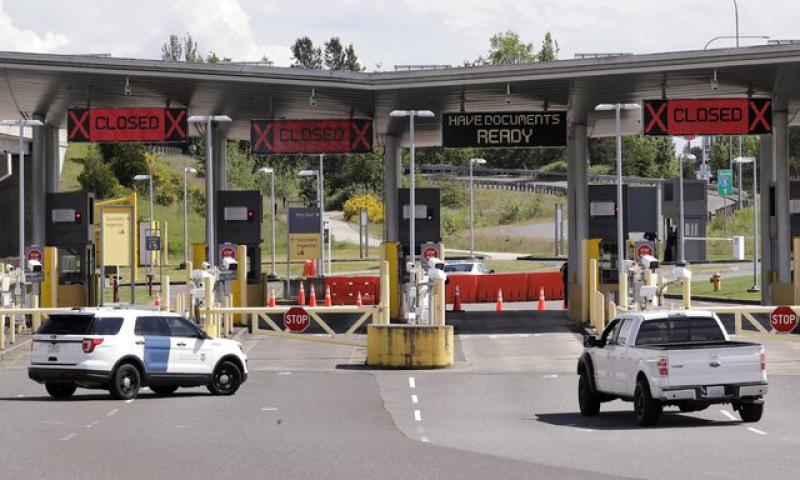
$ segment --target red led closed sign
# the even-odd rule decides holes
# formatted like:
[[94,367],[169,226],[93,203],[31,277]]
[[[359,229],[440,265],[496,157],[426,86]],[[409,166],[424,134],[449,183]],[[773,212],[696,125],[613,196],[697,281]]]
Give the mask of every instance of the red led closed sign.
[[330,119],[326,120],[251,120],[251,154],[311,154],[334,153],[371,153],[373,146],[372,120],[360,119]]
[[772,108],[771,99],[757,98],[729,98],[725,99],[689,99],[645,100],[643,112],[644,135],[660,136],[671,135],[675,136],[690,135],[733,135],[768,134],[772,132]]
[[77,108],[68,110],[68,141],[73,142],[129,142],[133,141],[152,142],[185,142],[187,138],[187,110],[180,108],[95,108],[83,109]]

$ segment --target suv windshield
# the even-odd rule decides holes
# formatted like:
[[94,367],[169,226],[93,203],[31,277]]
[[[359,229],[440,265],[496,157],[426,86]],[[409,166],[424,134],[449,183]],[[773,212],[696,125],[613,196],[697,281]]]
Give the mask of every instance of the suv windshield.
[[674,317],[674,318],[644,321],[641,325],[635,345],[652,345],[676,343],[717,341],[724,341],[724,333],[713,317]]

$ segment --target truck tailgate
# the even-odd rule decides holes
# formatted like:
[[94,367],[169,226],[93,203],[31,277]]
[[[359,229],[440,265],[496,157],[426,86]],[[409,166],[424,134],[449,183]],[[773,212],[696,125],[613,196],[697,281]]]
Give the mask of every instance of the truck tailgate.
[[694,385],[717,385],[751,383],[761,382],[765,380],[765,374],[761,368],[761,357],[762,347],[758,345],[740,345],[720,348],[698,348],[683,350],[668,350],[667,354],[669,365],[669,373],[666,386],[672,387]]

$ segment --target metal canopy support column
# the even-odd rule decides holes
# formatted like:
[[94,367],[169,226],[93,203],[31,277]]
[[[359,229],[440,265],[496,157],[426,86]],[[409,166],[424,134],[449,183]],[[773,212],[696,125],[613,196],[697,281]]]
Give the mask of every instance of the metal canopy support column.
[[400,188],[402,148],[399,138],[395,135],[387,134],[385,138],[384,155],[384,203],[385,207],[384,224],[384,241],[399,241],[399,226],[400,218],[394,213],[398,211],[398,189]]
[[[45,238],[45,211],[47,164],[47,138],[45,126],[33,126],[32,131],[32,152],[30,163],[31,180],[30,189],[28,194],[31,200],[30,207],[31,234],[27,241],[28,245],[33,244],[43,245]],[[33,118],[45,124],[45,116],[41,114],[34,114]]]
[[569,291],[569,315],[572,320],[579,321],[585,321],[588,317],[587,311],[588,299],[584,294],[588,283],[585,266],[587,260],[585,246],[585,242],[588,238],[588,206],[587,157],[588,140],[587,127],[583,122],[570,124],[568,142],[568,221],[569,247],[568,251],[569,267],[568,287]]
[[45,185],[47,193],[59,192],[60,190],[61,157],[60,130],[53,126],[45,125],[44,129],[45,135],[45,166],[46,170],[45,177]]
[[774,150],[773,135],[760,135],[759,168],[759,189],[762,194],[761,208],[759,212],[760,218],[759,232],[761,240],[760,245],[761,269],[761,302],[765,305],[772,305],[772,300],[770,279],[773,267],[773,244],[774,238],[772,234],[775,227],[774,223],[770,217],[769,190],[774,177],[774,171],[773,166],[774,158],[773,154]]
[[[790,218],[789,183],[789,151],[788,118],[786,109],[773,112],[773,127],[774,155],[772,176],[774,180],[775,192],[776,250],[775,259],[782,259],[774,265],[777,275],[777,282],[784,284],[792,282],[791,271],[791,241]],[[762,199],[768,199],[768,190],[762,190]],[[768,202],[762,202],[762,206],[766,203],[769,209]]]

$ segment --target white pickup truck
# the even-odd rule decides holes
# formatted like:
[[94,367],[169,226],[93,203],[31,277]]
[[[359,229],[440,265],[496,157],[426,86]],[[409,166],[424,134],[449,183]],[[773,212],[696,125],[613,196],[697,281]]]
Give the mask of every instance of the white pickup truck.
[[700,411],[712,404],[731,403],[744,422],[758,422],[762,416],[764,403],[763,397],[768,391],[764,346],[755,343],[730,340],[721,322],[713,313],[699,310],[634,312],[622,315],[611,322],[600,337],[589,336],[584,339],[585,349],[578,362],[577,371],[579,378],[578,394],[580,410],[585,417],[599,415],[601,403],[617,399],[633,402],[635,415],[640,425],[647,426],[656,424],[665,406],[676,406],[683,412]]

